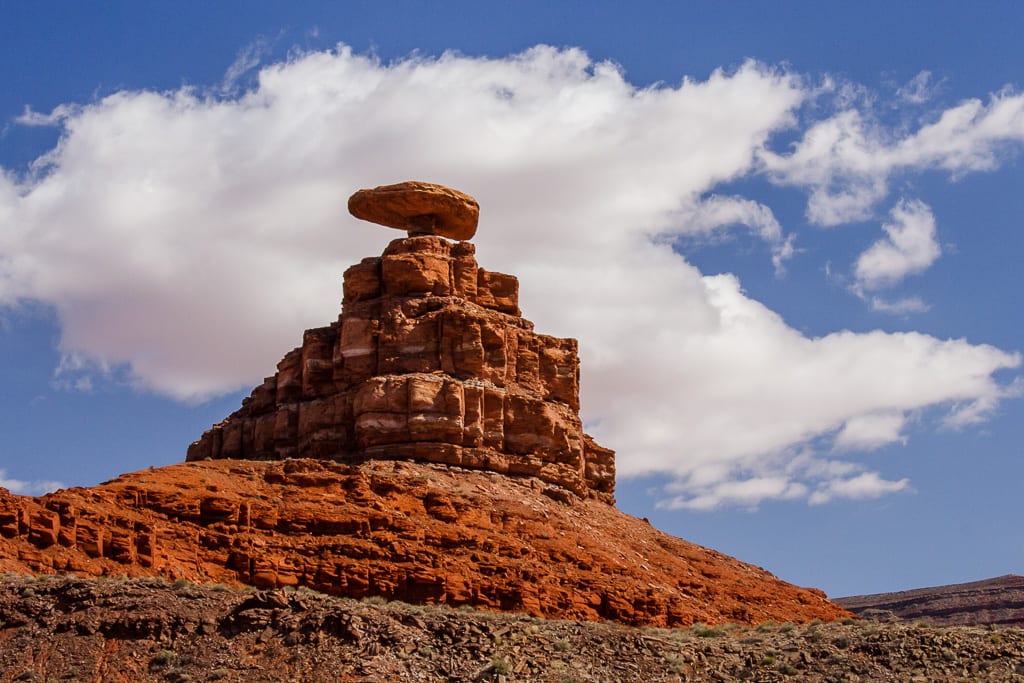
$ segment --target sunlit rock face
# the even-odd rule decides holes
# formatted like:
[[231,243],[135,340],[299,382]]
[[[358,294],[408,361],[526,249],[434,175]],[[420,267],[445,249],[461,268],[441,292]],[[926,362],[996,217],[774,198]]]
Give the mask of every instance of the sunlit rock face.
[[[520,316],[517,278],[479,268],[470,242],[452,242],[437,234],[416,235],[392,241],[380,257],[367,258],[345,271],[342,313],[335,324],[305,331],[302,346],[287,353],[271,375],[244,400],[241,408],[206,433],[188,449],[188,460],[231,458],[266,460],[302,457],[349,462],[373,459],[432,462],[534,478],[613,503],[614,455],[584,434],[579,416],[579,364],[576,341],[535,333],[532,323]],[[455,202],[432,186],[410,182],[411,188],[357,192],[363,217],[387,216],[391,228],[396,216],[408,214],[415,225],[451,225],[457,221],[443,212],[465,209],[466,200]],[[373,197],[390,206],[374,207]],[[413,200],[425,193],[420,205]]]

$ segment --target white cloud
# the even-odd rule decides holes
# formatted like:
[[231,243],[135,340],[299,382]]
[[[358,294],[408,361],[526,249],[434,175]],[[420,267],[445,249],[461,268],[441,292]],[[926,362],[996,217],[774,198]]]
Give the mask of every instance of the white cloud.
[[887,480],[874,472],[866,472],[850,478],[832,481],[826,486],[812,493],[808,500],[809,504],[814,505],[822,504],[838,498],[855,499],[872,499],[896,492],[909,490],[909,479],[901,479],[897,481]]
[[919,297],[914,296],[910,297],[905,297],[893,300],[884,299],[876,296],[870,297],[870,307],[874,311],[896,315],[904,315],[910,313],[920,313],[930,310],[930,306]]
[[44,127],[60,125],[65,120],[79,112],[80,108],[75,105],[68,104],[64,104],[56,107],[48,114],[33,111],[29,106],[25,106],[23,114],[15,119],[16,123],[26,126],[35,127]]
[[712,233],[736,225],[746,226],[755,234],[771,245],[772,259],[777,271],[781,273],[783,269],[783,263],[794,255],[793,235],[784,238],[781,226],[770,208],[760,203],[743,197],[712,195],[680,210],[676,219],[686,233],[699,236]]
[[4,488],[15,494],[37,496],[66,487],[61,482],[45,480],[33,481],[24,481],[16,479],[8,478],[6,470],[0,468],[0,488]]
[[907,417],[901,412],[890,412],[861,415],[848,419],[834,440],[834,448],[841,450],[873,450],[895,442],[905,442],[902,432]]
[[878,289],[896,284],[908,275],[924,272],[940,255],[941,250],[936,238],[935,219],[929,207],[917,199],[911,201],[902,200],[891,210],[890,221],[882,226],[887,236],[871,245],[858,259],[855,268],[856,284],[866,289]]
[[221,88],[223,94],[232,93],[237,87],[241,79],[257,67],[265,56],[269,54],[270,47],[269,42],[266,38],[259,38],[246,46],[239,51],[234,62],[228,68],[225,74]]
[[1024,379],[1018,376],[1006,386],[1001,387],[999,393],[981,396],[955,404],[943,421],[943,426],[954,430],[958,430],[987,421],[998,408],[1002,400],[1024,396]]
[[695,204],[687,211],[681,212],[680,221],[688,232],[699,234],[712,232],[718,229],[735,225],[746,225],[768,242],[779,242],[782,237],[782,229],[770,208],[755,201],[740,197],[713,195]]
[[932,76],[931,72],[927,70],[923,70],[903,86],[898,89],[896,94],[899,99],[912,104],[923,104],[933,98],[940,84],[932,82]]
[[693,497],[677,496],[661,503],[660,506],[671,509],[709,510],[726,505],[736,505],[755,509],[763,501],[770,499],[788,500],[807,497],[807,489],[805,485],[793,482],[784,477],[758,477],[742,480],[720,482],[710,487],[705,491]]
[[969,172],[993,170],[1002,158],[1018,150],[1024,139],[1024,96],[1007,89],[991,95],[987,105],[976,99],[970,99],[942,112],[936,120],[904,135],[887,129],[865,112],[855,109],[845,109],[833,116],[810,125],[788,155],[760,149],[759,158],[769,176],[778,184],[808,188],[811,193],[806,210],[809,220],[825,227],[870,218],[875,204],[887,195],[890,176],[896,173],[934,169],[948,170],[955,178]]
[[[792,246],[768,207],[735,195],[700,202],[720,184],[759,172],[771,133],[796,125],[796,111],[810,95],[801,78],[753,63],[673,87],[635,88],[614,64],[593,62],[581,51],[539,47],[501,60],[448,55],[383,64],[347,50],[313,53],[261,68],[255,88],[237,97],[208,96],[196,90],[118,93],[61,115],[62,139],[28,178],[0,177],[0,304],[32,298],[54,306],[62,328],[61,346],[73,377],[90,366],[110,377],[128,376],[137,387],[192,401],[256,383],[301,339],[301,331],[336,317],[342,270],[400,235],[348,217],[345,199],[356,188],[413,179],[445,183],[475,195],[483,207],[476,251],[483,266],[520,276],[522,308],[542,332],[581,339],[583,416],[599,441],[618,450],[621,475],[667,474],[680,505],[713,507],[711,498],[751,506],[763,499],[802,497],[842,475],[800,455],[866,414],[905,414],[928,406],[1000,401],[1006,395],[992,373],[1020,365],[1020,356],[988,346],[912,333],[844,332],[810,338],[746,295],[733,275],[704,276],[671,247],[671,238],[743,223],[767,240],[779,261]],[[807,153],[813,123],[795,153],[770,167],[778,180],[799,179],[802,159],[813,172],[819,157]],[[831,189],[857,194],[860,175]],[[816,175],[804,179],[814,202]],[[678,221],[689,210],[694,222]]]

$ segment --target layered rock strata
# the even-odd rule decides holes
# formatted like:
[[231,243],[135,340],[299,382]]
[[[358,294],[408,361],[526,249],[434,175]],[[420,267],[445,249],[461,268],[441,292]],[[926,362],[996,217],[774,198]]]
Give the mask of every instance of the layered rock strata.
[[479,268],[470,242],[453,243],[435,235],[394,240],[379,258],[368,258],[345,271],[343,310],[338,322],[305,332],[302,346],[291,351],[236,412],[207,432],[188,449],[187,460],[234,458],[265,460],[304,457],[349,462],[373,459],[400,459],[440,463],[538,479],[611,502],[614,486],[614,454],[584,434],[579,416],[579,365],[576,340],[538,334],[519,312],[517,278]]
[[215,460],[180,464],[128,474],[95,487],[63,490],[37,499],[12,495],[0,488],[0,572],[149,576],[264,588],[300,586],[347,597],[381,596],[413,603],[462,605],[562,619],[615,620],[626,624],[671,626],[704,623],[827,620],[849,615],[819,592],[784,583],[763,569],[671,536],[596,499],[580,497],[534,478],[515,477],[427,463],[373,460],[351,465],[307,458],[282,461]]
[[983,581],[924,588],[890,593],[855,596],[837,599],[836,603],[866,618],[884,619],[895,618],[911,621],[919,621],[939,625],[974,625],[997,624],[1024,626],[1024,576],[1008,575]]

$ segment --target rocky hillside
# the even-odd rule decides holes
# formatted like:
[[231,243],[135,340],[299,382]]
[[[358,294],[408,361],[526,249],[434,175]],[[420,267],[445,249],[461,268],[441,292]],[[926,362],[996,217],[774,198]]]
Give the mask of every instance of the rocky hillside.
[[540,616],[668,626],[723,622],[806,621],[847,616],[821,593],[786,584],[760,568],[670,536],[598,499],[582,497],[540,480],[416,462],[374,461],[353,465],[302,459],[270,462],[219,460],[187,463],[129,474],[94,488],[65,490],[36,499],[0,494],[0,571],[145,576],[262,587],[305,586],[322,592],[353,597],[379,596],[419,603],[467,604],[495,610],[521,611]]
[[1024,576],[1009,575],[988,580],[898,592],[841,598],[835,601],[843,607],[869,618],[884,619],[892,617],[909,620],[919,620],[938,625],[971,625],[1000,624],[1024,626]]
[[629,681],[884,681],[915,682],[988,681],[1024,682],[1024,630],[1013,628],[928,627],[901,623],[885,624],[849,620],[800,626],[767,622],[754,627],[696,625],[687,629],[631,628],[609,623],[543,620],[526,615],[333,598],[304,590],[241,590],[154,579],[87,580],[64,577],[5,577],[0,584],[0,681],[88,681],[129,682],[244,681],[248,683],[287,681],[391,682],[406,681],[536,681],[540,682]]

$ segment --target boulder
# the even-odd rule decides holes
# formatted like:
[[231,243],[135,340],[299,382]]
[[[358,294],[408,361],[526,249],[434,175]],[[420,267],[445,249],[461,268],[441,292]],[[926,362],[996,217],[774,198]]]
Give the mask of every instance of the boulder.
[[475,234],[479,216],[479,205],[473,197],[459,191],[439,185],[415,181],[358,190],[349,198],[348,209],[355,217],[385,226],[407,231],[410,236],[435,235],[457,240],[468,240]]

